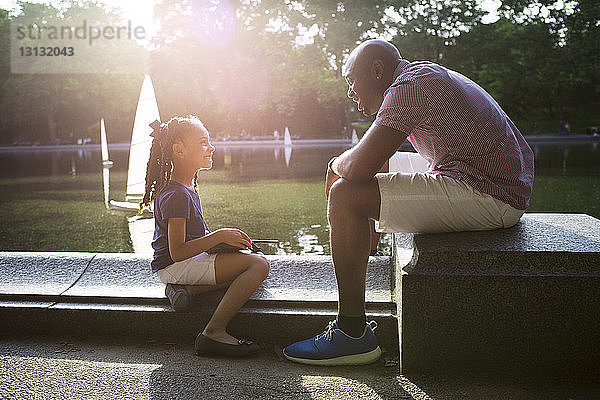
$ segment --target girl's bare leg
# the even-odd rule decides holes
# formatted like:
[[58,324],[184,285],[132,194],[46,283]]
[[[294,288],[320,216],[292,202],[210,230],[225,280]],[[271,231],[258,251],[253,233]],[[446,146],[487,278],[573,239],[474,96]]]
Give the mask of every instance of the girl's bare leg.
[[225,288],[229,285],[230,282],[223,282],[225,283],[214,285],[185,285],[185,287],[189,294],[192,296],[198,295],[203,293]]
[[204,330],[202,334],[212,339],[223,343],[232,344],[238,344],[238,340],[226,332],[226,326],[237,312],[241,308],[256,289],[267,277],[269,270],[269,264],[266,258],[259,255],[251,254],[218,254],[215,260],[215,269],[217,285],[231,283],[229,287]]

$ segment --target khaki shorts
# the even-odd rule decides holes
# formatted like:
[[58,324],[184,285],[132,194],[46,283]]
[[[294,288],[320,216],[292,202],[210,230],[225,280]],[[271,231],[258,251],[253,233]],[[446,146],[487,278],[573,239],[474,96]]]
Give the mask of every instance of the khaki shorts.
[[198,255],[182,261],[177,262],[165,268],[158,270],[157,273],[161,281],[165,283],[188,285],[216,285],[215,264],[215,259],[218,254],[212,254],[202,253]]
[[464,183],[443,175],[427,173],[427,162],[416,153],[396,153],[390,161],[390,173],[376,174],[381,196],[380,219],[376,224],[376,229],[380,232],[416,232],[427,233],[486,230],[511,227],[518,222],[524,211],[516,209],[489,195],[478,191]]

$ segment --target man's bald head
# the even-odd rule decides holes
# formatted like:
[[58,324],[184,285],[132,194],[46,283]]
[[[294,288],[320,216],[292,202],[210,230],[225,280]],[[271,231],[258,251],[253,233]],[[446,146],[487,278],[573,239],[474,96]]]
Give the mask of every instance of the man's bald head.
[[401,55],[398,49],[393,44],[383,40],[375,39],[371,40],[367,40],[356,47],[351,53],[344,67],[343,75],[345,76],[347,67],[352,64],[354,70],[363,70],[370,67],[374,60],[378,59],[382,61],[385,67],[395,69],[401,59]]
[[348,84],[348,95],[353,101],[357,103],[357,109],[367,115],[372,115],[377,112],[383,101],[384,93],[393,82],[393,76],[395,70],[401,61],[401,57],[397,48],[391,43],[381,40],[368,40],[360,45],[352,51],[348,59],[344,65],[342,73]]

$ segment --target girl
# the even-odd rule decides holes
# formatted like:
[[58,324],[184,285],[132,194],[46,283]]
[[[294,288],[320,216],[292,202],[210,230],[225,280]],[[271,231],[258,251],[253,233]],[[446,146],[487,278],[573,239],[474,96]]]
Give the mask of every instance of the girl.
[[226,332],[226,326],[235,314],[264,280],[269,272],[269,262],[262,256],[254,254],[234,253],[206,254],[206,250],[223,243],[243,249],[252,248],[251,239],[241,230],[228,228],[210,232],[204,220],[199,196],[195,190],[197,170],[211,169],[213,162],[212,158],[215,148],[211,145],[209,133],[198,118],[191,116],[185,118],[176,117],[154,129],[153,142],[147,168],[146,192],[140,207],[148,207],[154,202],[155,231],[152,246],[154,250],[152,269],[166,285],[166,294],[175,310],[188,309],[192,296],[205,291],[225,286],[229,287],[203,331],[198,334],[195,344],[196,355],[244,356],[256,353],[259,349],[257,345],[245,340],[238,340]]

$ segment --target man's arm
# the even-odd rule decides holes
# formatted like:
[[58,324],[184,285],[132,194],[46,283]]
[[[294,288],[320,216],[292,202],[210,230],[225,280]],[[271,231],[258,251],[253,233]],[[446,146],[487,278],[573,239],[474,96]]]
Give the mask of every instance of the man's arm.
[[332,163],[331,168],[335,174],[351,182],[366,182],[370,181],[402,144],[406,139],[407,135],[399,131],[385,126],[381,126],[373,124],[366,133],[357,145],[343,153]]

